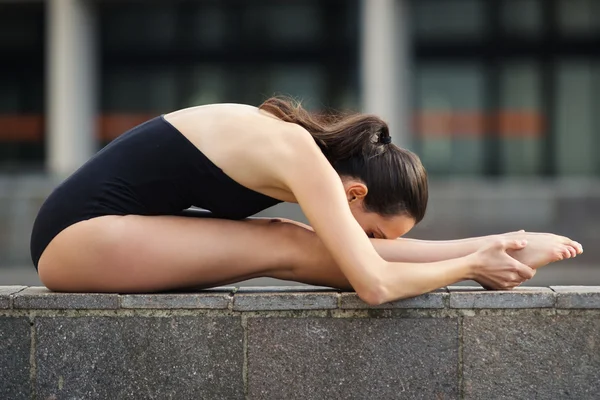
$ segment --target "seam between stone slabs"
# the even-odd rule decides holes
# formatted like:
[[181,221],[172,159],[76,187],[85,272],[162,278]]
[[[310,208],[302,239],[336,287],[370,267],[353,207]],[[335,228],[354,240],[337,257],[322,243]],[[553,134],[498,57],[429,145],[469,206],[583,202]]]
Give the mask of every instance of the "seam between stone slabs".
[[242,315],[240,319],[243,332],[243,357],[242,372],[244,395],[245,399],[249,398],[248,372],[248,333],[247,320],[247,316]]
[[465,399],[464,388],[463,365],[463,323],[464,315],[457,318],[458,326],[458,372],[457,370],[458,376],[458,383],[457,381],[458,389],[458,395],[459,399]]
[[9,309],[13,309],[14,307],[14,301],[15,295],[16,295],[26,289],[30,287],[28,286],[24,286],[23,288],[16,292],[11,294],[9,297]]
[[31,398],[35,399],[37,398],[36,381],[37,368],[36,355],[36,345],[35,322],[35,317],[30,317],[30,334],[31,338],[30,345],[30,376],[29,378]]
[[5,306],[0,305],[0,309],[7,310],[5,309],[10,309],[14,308],[13,303],[13,296],[18,293],[27,288],[27,286],[21,285],[0,285],[0,298],[4,304],[5,301]]
[[229,299],[227,306],[227,310],[231,312],[233,312],[233,308],[234,298],[235,292],[237,292],[238,287],[234,287],[232,291],[228,293]]
[[450,296],[451,296],[449,288],[447,286],[442,288],[445,290],[446,296],[442,296],[442,303],[445,309],[450,309]]

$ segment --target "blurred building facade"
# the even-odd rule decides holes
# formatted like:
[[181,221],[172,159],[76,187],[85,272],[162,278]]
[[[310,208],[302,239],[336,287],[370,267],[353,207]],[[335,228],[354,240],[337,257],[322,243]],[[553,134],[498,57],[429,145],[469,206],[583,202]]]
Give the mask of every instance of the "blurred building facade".
[[[259,103],[272,94],[293,94],[312,110],[351,109],[380,114],[390,123],[395,142],[418,152],[431,176],[431,205],[429,215],[412,236],[434,238],[457,238],[520,229],[551,231],[573,236],[587,246],[582,262],[600,262],[600,252],[593,245],[599,238],[600,206],[600,156],[600,19],[600,2],[593,0],[278,0],[130,1],[86,0],[0,1],[0,195],[0,265],[29,264],[28,235],[36,210],[52,187],[104,145],[129,128],[149,118],[179,108],[217,102]],[[265,213],[302,218],[296,206],[284,205]]]

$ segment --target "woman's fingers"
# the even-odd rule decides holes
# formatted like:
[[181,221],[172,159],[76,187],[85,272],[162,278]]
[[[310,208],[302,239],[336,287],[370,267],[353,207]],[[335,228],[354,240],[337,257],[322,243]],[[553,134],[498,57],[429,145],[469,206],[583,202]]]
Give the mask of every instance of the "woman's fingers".
[[535,274],[533,269],[526,265],[519,262],[515,260],[515,266],[514,264],[515,271],[522,280],[528,280],[532,278]]
[[519,250],[525,248],[527,244],[527,240],[506,240],[500,242],[499,245],[503,250]]

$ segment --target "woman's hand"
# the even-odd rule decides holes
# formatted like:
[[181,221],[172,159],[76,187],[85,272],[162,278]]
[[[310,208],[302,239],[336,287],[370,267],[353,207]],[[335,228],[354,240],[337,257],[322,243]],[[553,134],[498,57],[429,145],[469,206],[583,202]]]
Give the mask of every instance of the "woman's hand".
[[526,240],[509,240],[505,238],[497,238],[489,245],[470,256],[474,258],[474,263],[475,267],[473,275],[473,279],[482,285],[485,289],[506,290],[514,288],[535,275],[535,270],[526,265],[509,255],[509,252],[516,252],[525,249],[528,244]]

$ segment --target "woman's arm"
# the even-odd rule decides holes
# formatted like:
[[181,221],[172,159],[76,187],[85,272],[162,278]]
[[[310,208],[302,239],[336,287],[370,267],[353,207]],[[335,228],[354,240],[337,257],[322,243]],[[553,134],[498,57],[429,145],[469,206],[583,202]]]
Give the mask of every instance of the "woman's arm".
[[415,296],[463,280],[477,278],[491,267],[498,275],[499,286],[508,286],[520,276],[527,279],[534,275],[532,270],[506,254],[508,248],[520,248],[524,246],[516,242],[501,242],[489,251],[458,258],[430,263],[399,263],[386,261],[379,255],[350,211],[341,180],[310,136],[304,133],[290,132],[285,144],[270,161],[273,173],[287,189],[291,190],[311,225],[359,296],[368,304],[379,304],[401,298]]
[[499,238],[497,235],[492,236],[487,236],[455,240],[440,241],[430,240],[422,240],[406,238],[399,238],[395,240],[372,239],[373,244],[381,257],[388,261],[399,262],[413,262],[417,263],[430,262],[434,262],[463,257],[476,252],[486,246],[492,243]]
[[[463,257],[474,253],[499,240],[525,240],[529,243],[525,249],[513,250],[507,250],[508,254],[529,267],[536,269],[553,262],[573,257],[583,252],[582,245],[566,237],[546,233],[526,232],[522,230],[501,234],[454,240],[422,240],[406,238],[399,238],[394,240],[370,239],[378,254],[387,261],[394,262],[424,263],[441,261]],[[279,218],[285,221],[302,227],[309,230],[314,231],[310,226],[296,221]]]
[[[374,239],[370,239],[378,254],[387,261],[396,262],[404,262],[419,263],[434,262],[458,258],[474,253],[498,239],[500,235],[492,235],[479,237],[454,240],[424,240],[405,238],[398,238],[394,240]],[[313,231],[312,227],[300,222],[284,218],[275,218],[276,220],[284,221],[301,227],[308,230]],[[273,220],[274,218],[269,218],[268,220]]]

